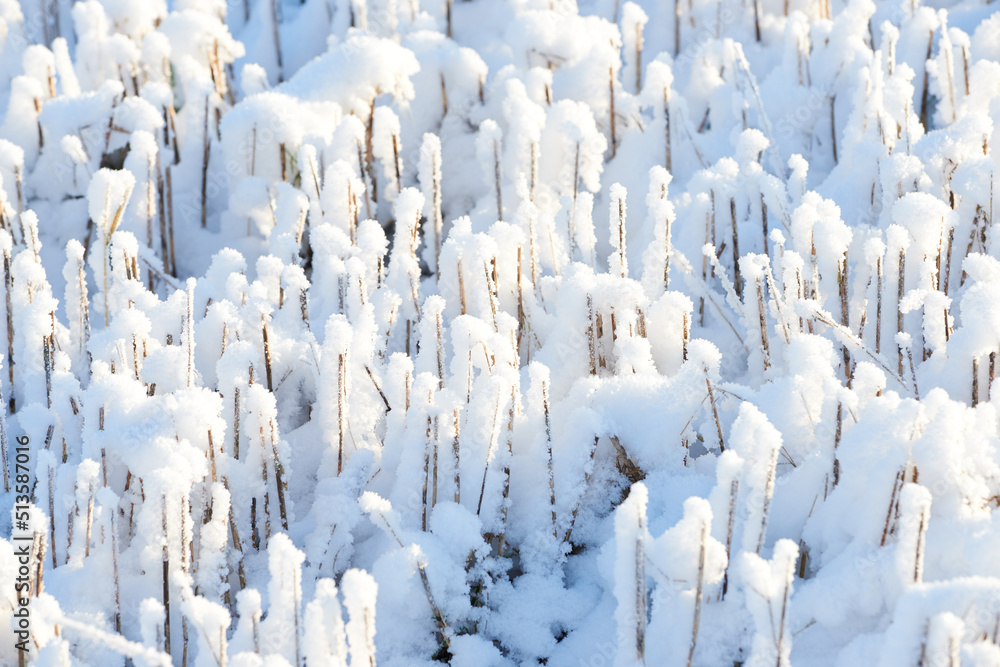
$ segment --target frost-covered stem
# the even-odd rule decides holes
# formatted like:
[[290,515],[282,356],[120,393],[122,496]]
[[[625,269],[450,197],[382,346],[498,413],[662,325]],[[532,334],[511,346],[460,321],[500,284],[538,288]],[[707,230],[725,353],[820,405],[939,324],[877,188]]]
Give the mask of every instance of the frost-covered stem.
[[[899,306],[902,302],[905,292],[905,248],[901,248],[898,257],[898,273],[897,296],[897,324],[896,328],[897,334],[904,333],[904,314]],[[903,347],[897,344],[898,356],[898,373],[901,377],[903,373]]]
[[[436,142],[431,157],[431,168],[432,190],[431,213],[433,217],[434,239],[435,273],[440,277],[440,250],[442,241],[443,221],[441,179],[441,161],[440,142]],[[448,1],[449,18],[450,14],[451,0]],[[449,19],[449,31],[450,29],[450,18]]]
[[170,270],[165,197],[166,197],[166,189],[164,186],[164,176],[160,161],[160,153],[157,151],[155,168],[156,173],[157,215],[159,222],[160,244],[161,259],[163,266],[163,272],[169,274]]
[[[956,100],[954,74],[954,56],[951,46],[950,39],[940,46],[943,47],[945,62],[945,70],[947,81],[947,91],[949,103],[951,111],[951,122],[955,122],[956,118]],[[942,25],[942,33],[946,32],[947,28]],[[948,37],[944,33],[942,37]]]
[[[10,470],[8,454],[8,439],[6,418],[0,414],[0,451],[0,460],[2,460],[4,485],[4,492],[10,492]],[[54,473],[53,468],[49,468],[49,473],[50,480],[49,482],[50,508],[49,510],[50,518],[54,523],[53,500],[53,487],[52,476]],[[53,539],[53,559],[55,554],[54,539]],[[52,566],[55,567],[55,561]]]
[[759,556],[765,540],[770,507],[774,490],[778,452],[778,448],[772,448],[768,465],[767,476],[761,504],[761,519],[760,532],[757,541],[756,552]]
[[915,548],[913,578],[913,583],[921,583],[922,579],[925,547],[926,530],[928,519],[928,512],[926,506],[922,506],[919,517]]
[[524,334],[527,324],[527,317],[524,308],[522,270],[522,245],[519,244],[517,248],[517,261],[516,280],[517,302],[517,314],[518,322],[516,343],[518,356],[520,355],[522,338]]
[[770,365],[770,355],[766,316],[766,308],[764,298],[763,282],[759,274],[755,280],[756,287],[757,307],[758,311],[764,369],[766,370]]
[[688,361],[688,345],[690,338],[690,316],[688,312],[684,312],[682,319],[682,361]]
[[663,277],[664,289],[665,292],[669,291],[670,269],[670,263],[672,251],[671,242],[671,231],[672,221],[670,216],[666,216],[664,224],[665,226],[665,244],[664,267]]
[[[146,187],[146,195],[144,203],[146,215],[146,225],[147,247],[153,254],[153,220],[155,212],[155,202],[157,198],[156,186],[153,180],[153,174],[156,169],[156,163],[151,155],[147,162]],[[147,271],[147,287],[149,291],[153,291],[153,272],[151,267]]]
[[176,277],[177,273],[174,236],[173,199],[172,180],[172,166],[167,166],[165,170],[166,198],[168,227],[167,231],[169,240],[169,271],[171,276]]
[[267,324],[267,318],[265,315],[262,319],[262,337],[264,356],[265,366],[266,384],[268,391],[273,392],[272,361],[269,336],[269,332]]
[[576,207],[579,190],[580,152],[582,143],[578,140],[575,144],[574,171],[573,176],[573,192],[572,197],[573,207],[572,214],[567,216],[567,234],[568,243],[567,247],[571,258],[573,254],[574,238],[575,234],[574,229],[574,224],[576,212]]
[[193,277],[187,280],[187,292],[185,318],[185,344],[187,360],[186,369],[186,385],[189,389],[194,386],[195,365],[194,360],[194,318],[193,309],[194,289],[196,281]]
[[440,310],[435,312],[435,333],[436,351],[437,373],[439,381],[439,389],[444,390],[444,347],[442,329],[442,316]]
[[495,185],[497,209],[497,220],[503,221],[502,191],[501,185],[502,177],[499,140],[494,140],[493,144]]
[[979,361],[978,357],[973,357],[972,362],[972,392],[971,403],[972,407],[977,407],[979,400]]
[[539,160],[539,146],[537,141],[532,141],[530,146],[529,163],[529,200],[535,203],[538,180]]
[[[929,128],[928,119],[929,85],[929,69],[925,66],[922,84],[920,113],[919,118],[921,123],[925,128]],[[928,33],[928,39],[926,53],[924,61],[925,62],[931,59],[934,31],[932,28]]]
[[23,166],[20,164],[16,164],[14,168],[17,206],[17,214],[19,215],[24,212],[24,189]]
[[706,386],[709,399],[713,414],[714,421],[717,429],[717,434],[720,446],[720,452],[724,452],[725,448],[722,428],[714,395],[708,373],[708,369],[706,366],[704,370],[706,374],[705,377]]
[[890,533],[890,528],[894,528],[892,525],[892,521],[897,511],[899,493],[904,481],[905,470],[899,470],[894,479],[888,509],[880,542],[880,546],[884,546],[887,538]]
[[162,516],[161,514],[163,543],[162,552],[162,603],[165,611],[164,624],[164,651],[169,655],[171,651],[170,644],[170,607],[169,584],[169,537],[167,525],[167,501],[165,493],[161,498]]
[[[674,0],[674,50],[673,55],[675,59],[680,54],[680,44],[682,12],[682,0]],[[670,170],[669,163],[666,168]]]
[[[563,539],[563,543],[569,543],[571,538],[574,527],[583,498],[582,492],[577,500],[571,513],[569,525]],[[595,457],[599,440],[599,436],[595,436],[591,445],[588,458],[592,465]],[[591,473],[584,472],[584,484],[585,488],[590,483],[591,477]]]
[[644,23],[638,20],[635,24],[635,41],[635,64],[636,76],[635,87],[636,95],[641,94],[642,84],[642,70],[641,65],[642,61],[643,41],[643,29]]
[[[400,154],[400,138],[398,133],[393,132],[391,136],[393,156],[393,163],[396,191],[398,192],[402,190],[401,176],[402,166],[402,162]],[[419,215],[418,217],[418,225],[419,223]]]
[[760,196],[761,209],[762,231],[763,239],[764,255],[770,260],[768,233],[769,235],[768,224],[768,208],[762,192]]
[[733,237],[733,252],[734,274],[734,283],[737,296],[742,301],[742,284],[739,258],[740,260],[738,225],[736,211],[735,198],[730,197],[730,206]]
[[597,375],[597,363],[595,321],[593,303],[593,296],[588,293],[587,297],[588,319],[588,326],[587,330],[588,338],[588,347],[590,366],[590,375]]
[[423,532],[427,532],[428,508],[428,495],[431,463],[432,431],[433,420],[428,411],[426,419],[423,471],[424,475],[421,499],[421,528]]
[[458,257],[456,264],[456,272],[458,281],[458,285],[461,314],[463,315],[467,314],[467,310],[464,280],[464,272],[461,257]]
[[490,267],[484,261],[484,266],[485,284],[492,315],[495,331],[499,333],[499,326],[497,318],[498,312],[497,297],[498,287],[496,277],[496,259],[494,256],[491,261],[493,268],[493,274],[491,277]]
[[883,272],[883,265],[882,256],[876,257],[876,273],[877,277],[876,288],[876,306],[875,329],[875,353],[880,355],[881,332],[882,310],[882,298],[884,277]]
[[337,403],[338,415],[338,459],[337,470],[338,476],[342,473],[343,467],[343,463],[344,441],[346,429],[346,421],[345,417],[346,405],[346,360],[345,356],[342,352],[338,357]]
[[[477,517],[481,514],[482,505],[485,493],[485,486],[489,468],[490,461],[492,460],[494,452],[494,443],[496,439],[496,430],[499,417],[499,412],[502,402],[502,393],[498,390],[493,418],[491,422],[491,428],[488,443],[488,449],[486,462],[484,469],[480,492],[477,507]],[[550,461],[551,459],[551,448],[550,450]],[[550,471],[551,469],[551,461],[550,463]]]
[[8,346],[6,363],[10,390],[9,413],[13,414],[15,410],[14,373],[14,331],[12,301],[13,283],[11,267],[10,248],[4,247],[3,252],[3,260],[5,291],[5,305],[7,328],[7,336]]
[[46,407],[51,409],[52,375],[52,360],[53,352],[49,335],[42,336],[43,359],[46,393]]
[[839,163],[838,155],[836,131],[835,108],[836,94],[830,95],[830,110],[829,114],[830,118],[832,155],[834,164]]
[[276,440],[276,425],[273,418],[270,422],[271,432],[271,449],[279,508],[279,514],[283,529],[287,532],[288,528],[288,519],[285,498],[285,493],[287,489],[287,483],[284,478],[284,469],[279,456]]
[[239,387],[235,387],[233,396],[234,398],[234,417],[233,440],[233,456],[238,462],[240,459],[240,395],[241,392]]
[[609,67],[609,84],[610,106],[610,141],[611,157],[614,158],[616,154],[616,121],[615,114],[614,71],[614,67]]
[[507,435],[506,436],[507,456],[504,462],[503,473],[504,477],[502,491],[500,514],[501,531],[498,540],[498,552],[502,558],[505,553],[505,548],[511,474],[510,465],[513,455],[513,443],[514,421],[517,390],[516,386],[512,385],[511,390],[511,402],[508,413]]
[[835,432],[834,436],[833,457],[832,480],[832,488],[836,488],[839,483],[840,475],[839,447],[842,435],[843,423],[843,406],[842,402],[838,401],[837,407]]
[[687,667],[691,667],[693,660],[699,628],[702,602],[707,550],[707,542],[709,538],[709,522],[703,522],[699,545],[698,567],[696,588],[695,593],[692,632],[689,648],[687,662]]
[[548,380],[543,380],[541,384],[541,388],[545,426],[547,463],[547,475],[550,494],[549,501],[551,513],[552,531],[554,537],[558,538],[556,530],[556,501],[554,479],[554,469],[552,439],[551,420],[550,413]]
[[[840,301],[841,317],[841,323],[845,328],[849,327],[848,276],[848,257],[846,248],[842,258],[838,258],[838,273],[837,277]],[[844,373],[846,378],[850,379],[851,374],[850,354],[846,343],[842,345],[842,352],[844,367]]]
[[785,578],[779,622],[778,633],[776,644],[778,658],[777,659],[776,667],[788,667],[783,659],[784,651],[784,639],[787,614],[792,579],[794,575],[794,563],[795,559],[794,556],[789,561],[789,569]]
[[432,481],[431,509],[436,508],[438,493],[439,448],[439,416],[435,415],[433,421],[433,436],[430,440],[432,451],[432,464],[433,468]]
[[187,494],[181,495],[180,510],[180,519],[179,523],[181,531],[180,553],[181,557],[181,568],[184,573],[190,573],[193,562],[193,536],[190,527],[190,503]]
[[454,435],[452,443],[453,465],[454,501],[456,505],[460,504],[461,494],[460,455],[460,412],[459,408],[454,408],[452,415],[453,419]]
[[[705,236],[704,244],[714,244],[713,220],[714,214],[714,204],[706,211]],[[707,283],[709,272],[709,264],[707,255],[703,251],[702,256],[702,262],[701,277],[703,283]],[[704,327],[705,298],[703,294],[699,300],[699,325]],[[712,191],[712,199],[714,203],[714,190]]]
[[619,256],[619,265],[622,278],[627,278],[626,240],[625,237],[625,205],[624,194],[617,200],[617,230],[618,244],[617,253]]
[[[426,572],[426,563],[421,560],[418,564],[418,573],[437,628],[436,635],[437,644],[447,652],[450,642],[448,635],[448,625],[442,612],[434,600]],[[371,657],[371,667],[375,667],[374,657]]]
[[203,150],[201,170],[201,201],[200,222],[203,229],[207,227],[207,178],[210,153],[209,118],[209,111],[210,95],[206,95],[204,102],[203,135]]
[[280,0],[270,0],[270,4],[274,44],[276,57],[277,71],[277,77],[279,83],[283,81],[283,64],[282,49],[279,31],[279,15],[278,4]]
[[[995,377],[995,370],[997,353],[994,351],[989,354],[988,386],[987,389],[987,399],[989,402],[992,398],[992,388]],[[2,431],[0,431],[0,436],[2,436]],[[0,429],[2,429],[2,425],[0,425]]]
[[726,548],[727,568],[723,576],[722,585],[717,599],[721,600],[725,597],[728,587],[728,568],[732,561],[732,545],[736,515],[736,508],[738,497],[740,481],[738,475],[732,479],[730,486],[730,499],[727,517],[727,528],[725,550]]
[[529,254],[531,275],[532,285],[535,292],[536,300],[539,296],[538,263],[536,246],[535,215],[539,209],[533,209],[528,217],[528,232]]
[[92,484],[88,481],[87,491],[88,499],[87,510],[85,524],[85,557],[90,557],[90,548],[92,536],[94,505],[94,489]]

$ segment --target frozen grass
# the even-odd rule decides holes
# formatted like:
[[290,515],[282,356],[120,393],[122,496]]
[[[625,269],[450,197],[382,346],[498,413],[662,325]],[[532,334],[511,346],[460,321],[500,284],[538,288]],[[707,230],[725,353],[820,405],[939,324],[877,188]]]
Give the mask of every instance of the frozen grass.
[[[993,390],[1000,339],[1000,259],[994,227],[995,125],[1000,119],[1000,17],[976,0],[934,9],[915,3],[714,1],[538,3],[367,0],[112,2],[0,2],[0,219],[6,329],[0,433],[4,469],[0,625],[17,631],[18,597],[31,598],[27,653],[0,643],[0,663],[16,665],[554,665],[991,665],[1000,663],[1000,568],[992,513],[1000,504],[1000,424]],[[30,544],[27,571],[12,557],[14,544]]]

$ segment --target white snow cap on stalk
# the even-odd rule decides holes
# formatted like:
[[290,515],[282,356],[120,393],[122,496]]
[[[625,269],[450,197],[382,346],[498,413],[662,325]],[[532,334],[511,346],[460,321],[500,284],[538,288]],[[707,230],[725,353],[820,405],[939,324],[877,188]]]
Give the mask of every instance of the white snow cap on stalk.
[[[542,130],[546,121],[545,109],[530,99],[523,83],[516,79],[508,79],[505,83],[505,95],[503,103],[503,113],[508,129],[509,140],[506,147],[506,161],[509,173],[516,178],[522,175],[529,179],[538,179],[537,168]],[[530,183],[533,195],[538,184]]]
[[399,195],[394,208],[396,223],[392,254],[386,284],[397,292],[403,299],[404,310],[411,319],[416,320],[419,316],[419,285],[420,269],[415,252],[420,243],[419,232],[419,220],[424,203],[422,194],[416,188],[406,188]]
[[672,254],[671,239],[668,238],[668,228],[676,217],[673,205],[668,196],[668,189],[673,177],[663,166],[655,165],[649,171],[649,188],[647,193],[646,202],[653,241],[642,254],[643,265],[642,280],[648,295],[654,296],[660,294],[665,287],[667,261],[671,259],[668,254]]
[[648,494],[646,486],[640,481],[631,486],[628,497],[615,512],[615,544],[614,591],[617,603],[615,613],[618,642],[614,663],[616,667],[632,667],[645,664],[645,657],[647,601],[645,564],[646,560],[645,552],[650,539],[647,528],[646,509]]
[[905,588],[922,583],[926,532],[931,516],[932,495],[928,489],[918,484],[906,483],[900,492],[898,510],[899,514],[898,535],[895,559],[899,583]]
[[350,651],[351,665],[360,665],[375,664],[375,613],[378,590],[378,586],[373,577],[363,570],[351,569],[344,573],[341,583],[344,599],[344,604],[350,617],[346,627],[347,638]]
[[[647,555],[651,575],[658,585],[654,591],[654,606],[648,634],[649,639],[645,664],[684,665],[690,653],[692,638],[696,638],[696,616],[703,612],[699,608],[709,596],[711,591],[723,578],[727,565],[726,549],[723,543],[712,537],[713,514],[708,501],[698,497],[691,497],[684,501],[682,519],[652,542]],[[726,527],[725,513],[720,517],[723,533]]]
[[401,46],[393,40],[376,37],[361,33],[352,33],[349,37],[324,54],[306,64],[287,82],[279,88],[287,94],[311,101],[330,100],[337,102],[347,114],[354,112],[362,118],[367,117],[372,100],[384,93],[391,93],[395,105],[402,110],[416,94],[410,78],[419,71],[420,65],[412,51]]
[[592,193],[600,190],[600,179],[604,166],[604,154],[607,149],[607,138],[599,131],[591,109],[585,103],[574,100],[561,99],[549,107],[542,139],[540,162],[542,174],[557,174],[561,195],[572,195],[581,186]]
[[293,664],[300,651],[301,630],[302,626],[301,613],[302,595],[301,568],[305,557],[303,553],[296,548],[289,537],[283,533],[278,533],[272,536],[267,546],[270,581],[268,589],[269,604],[267,618],[261,622],[262,639],[277,653]]
[[135,178],[131,172],[101,169],[94,176],[89,184],[87,194],[89,214],[98,233],[96,248],[99,252],[90,252],[89,262],[96,278],[99,290],[96,300],[104,315],[106,325],[115,309],[110,301],[112,284],[112,264],[110,254],[112,237],[123,218],[135,184]]
[[775,485],[777,457],[782,445],[782,434],[770,424],[766,416],[752,403],[743,402],[731,430],[728,446],[745,460],[745,465],[740,494],[745,508],[746,518],[741,550],[759,554],[765,543],[769,511]]
[[335,583],[332,579],[323,578],[316,582],[314,598],[306,605],[304,624],[304,633],[305,637],[304,652],[308,664],[328,665],[330,667],[347,667],[348,654],[342,608],[337,597],[338,593]]
[[581,192],[578,198],[575,222],[576,239],[576,245],[579,250],[580,259],[589,266],[594,267],[595,263],[595,250],[597,241],[593,219],[593,212],[594,196],[589,192]]
[[746,596],[747,606],[753,618],[755,630],[748,667],[760,667],[789,666],[792,643],[792,633],[789,622],[790,614],[788,610],[798,555],[798,547],[792,540],[782,539],[776,543],[772,559],[768,561],[753,553],[744,552],[739,563],[739,573]]
[[641,82],[642,63],[640,59],[643,47],[643,29],[650,19],[640,6],[633,2],[625,2],[622,8],[621,24],[622,40],[622,48],[624,56],[624,67],[622,71],[622,80],[628,88],[634,83],[633,92],[638,95],[642,91]]
[[[483,171],[484,182],[494,193],[498,203],[502,200],[502,168],[499,160],[502,155],[502,131],[498,124],[492,119],[486,119],[480,124],[475,146],[476,150],[476,157]],[[502,218],[502,211],[498,211],[498,219]]]
[[388,201],[394,202],[402,186],[401,181],[403,170],[402,150],[400,122],[399,118],[389,106],[377,106],[374,112],[372,139],[372,153],[381,162],[383,174],[388,186],[384,195]]

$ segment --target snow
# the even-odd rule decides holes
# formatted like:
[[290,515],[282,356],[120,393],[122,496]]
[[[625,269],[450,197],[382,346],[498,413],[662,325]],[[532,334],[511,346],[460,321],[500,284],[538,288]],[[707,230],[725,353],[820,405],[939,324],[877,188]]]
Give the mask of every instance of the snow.
[[[1000,103],[1000,15],[978,0],[757,4],[584,1],[198,0],[39,2],[0,0],[0,332],[1,441],[7,468],[0,507],[0,626],[18,630],[18,534],[31,535],[29,665],[159,665],[778,665],[998,664],[1000,460],[996,368],[1000,344],[1000,250],[994,216]],[[24,492],[16,455],[27,436],[29,491]],[[13,641],[0,644],[0,664],[19,664]]]

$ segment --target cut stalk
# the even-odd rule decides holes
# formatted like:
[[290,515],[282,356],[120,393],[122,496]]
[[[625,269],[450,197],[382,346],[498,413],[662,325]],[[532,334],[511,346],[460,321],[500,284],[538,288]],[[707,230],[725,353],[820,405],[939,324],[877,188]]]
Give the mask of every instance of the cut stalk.
[[169,537],[167,525],[167,502],[165,494],[162,498],[162,525],[163,537],[162,560],[162,603],[165,611],[164,626],[164,651],[169,655],[171,651],[170,642],[170,606],[169,583]]
[[730,206],[733,236],[732,237],[733,245],[732,250],[733,254],[734,272],[734,285],[737,297],[742,301],[742,282],[740,268],[740,261],[738,224],[736,213],[735,199],[731,196],[730,201]]
[[341,353],[338,357],[337,410],[338,408],[338,463],[337,472],[339,477],[343,470],[345,429],[346,393],[346,362],[345,355]]
[[455,504],[460,504],[461,500],[460,452],[460,411],[458,407],[453,410],[453,416],[454,436],[452,444],[452,450],[454,467],[453,471],[454,499]]
[[280,0],[270,0],[270,4],[272,24],[273,29],[272,33],[275,49],[278,79],[279,84],[283,81],[283,61],[282,48],[279,31],[279,12],[278,5]]
[[709,522],[703,522],[701,536],[699,543],[698,572],[695,593],[691,640],[690,641],[687,662],[687,667],[691,667],[695,651],[700,622],[707,548],[707,542],[709,538]]
[[704,370],[706,374],[705,379],[708,394],[717,431],[720,447],[720,452],[724,452],[725,448],[722,429],[718,411],[711,384],[708,374],[707,366]]
[[[897,307],[897,334],[904,332],[904,315],[899,305],[902,301],[905,293],[905,249],[900,248],[898,262]],[[903,348],[897,345],[898,355],[898,373],[901,377],[903,373]]]
[[206,95],[204,103],[203,136],[203,151],[201,171],[201,217],[200,222],[203,229],[207,227],[207,180],[210,152],[209,119],[209,110],[210,96]]
[[552,531],[554,537],[558,539],[556,524],[556,504],[554,479],[553,451],[548,386],[548,382],[543,380],[541,386],[542,395],[546,437],[547,467],[547,473],[549,489],[549,501],[551,513]]
[[616,154],[616,129],[614,79],[614,71],[613,67],[609,67],[609,85],[610,107],[610,139],[611,157],[614,158]]
[[507,456],[503,466],[503,489],[500,502],[500,535],[497,541],[497,552],[502,557],[506,551],[505,546],[507,535],[507,509],[509,504],[510,490],[510,462],[514,455],[514,407],[517,401],[517,388],[512,385],[510,389],[510,408],[507,413]]

